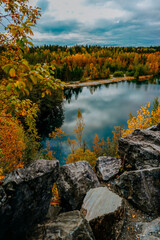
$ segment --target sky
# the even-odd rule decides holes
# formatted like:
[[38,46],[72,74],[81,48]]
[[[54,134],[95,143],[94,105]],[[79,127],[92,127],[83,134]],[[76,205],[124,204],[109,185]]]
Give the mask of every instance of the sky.
[[35,45],[52,44],[65,45],[72,46],[77,44],[80,45],[88,45],[115,46],[153,46],[160,45],[160,0],[135,0],[131,2],[130,0],[31,0],[32,5],[36,4],[36,6],[41,7],[42,15],[38,21],[37,25],[34,29],[34,34],[33,41]]

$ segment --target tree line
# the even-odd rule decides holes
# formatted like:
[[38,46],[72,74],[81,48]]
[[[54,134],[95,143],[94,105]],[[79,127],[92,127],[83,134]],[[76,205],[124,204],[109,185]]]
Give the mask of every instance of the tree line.
[[61,80],[66,82],[75,81],[79,81],[105,79],[109,78],[111,74],[116,77],[131,76],[135,78],[145,75],[160,75],[160,47],[115,47],[85,46],[75,46],[71,47],[54,45],[45,45],[40,47],[31,47],[28,52],[24,54],[25,59],[27,59],[30,64],[33,65],[38,64],[36,63],[42,64],[46,63],[54,66],[55,77]]

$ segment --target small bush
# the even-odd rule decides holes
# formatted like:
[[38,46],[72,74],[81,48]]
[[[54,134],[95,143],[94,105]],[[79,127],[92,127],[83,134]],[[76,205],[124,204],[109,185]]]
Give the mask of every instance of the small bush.
[[124,75],[122,71],[115,71],[113,75],[115,77],[124,77]]

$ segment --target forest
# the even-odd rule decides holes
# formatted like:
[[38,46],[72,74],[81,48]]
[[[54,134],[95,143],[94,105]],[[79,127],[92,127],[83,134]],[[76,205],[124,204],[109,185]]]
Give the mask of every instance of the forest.
[[65,82],[76,81],[94,80],[101,79],[105,79],[109,78],[111,74],[115,77],[123,77],[124,75],[129,76],[133,76],[137,78],[144,75],[158,75],[160,72],[159,65],[160,67],[160,56],[159,47],[141,47],[137,48],[133,47],[111,47],[89,46],[80,46],[66,47],[50,45],[50,46],[45,45],[43,46],[30,48],[29,52],[26,54],[24,56],[30,64],[34,65],[38,63],[41,64],[45,63],[54,66],[55,70],[55,78],[61,79]]

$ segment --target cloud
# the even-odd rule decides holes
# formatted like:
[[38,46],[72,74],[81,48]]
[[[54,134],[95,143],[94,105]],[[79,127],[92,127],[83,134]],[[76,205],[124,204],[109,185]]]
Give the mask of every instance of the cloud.
[[126,0],[72,0],[58,0],[60,1],[52,0],[38,0],[37,5],[42,8],[42,16],[38,23],[37,27],[35,30],[34,43],[39,45],[46,43],[67,45],[84,44],[115,45],[156,45],[160,44],[160,17],[159,13],[160,9],[159,0],[136,0],[133,2]]

